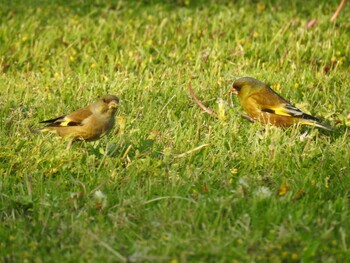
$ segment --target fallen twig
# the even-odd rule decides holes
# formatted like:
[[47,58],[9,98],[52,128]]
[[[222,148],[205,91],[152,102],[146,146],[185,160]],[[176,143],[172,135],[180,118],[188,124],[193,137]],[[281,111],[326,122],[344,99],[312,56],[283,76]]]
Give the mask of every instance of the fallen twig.
[[188,88],[190,92],[191,97],[192,97],[199,107],[201,108],[210,115],[218,119],[218,115],[212,110],[209,108],[205,107],[201,101],[196,97],[193,90],[192,90],[190,82],[188,84]]
[[308,21],[306,25],[307,29],[309,29],[313,27],[317,24],[317,19],[313,19],[309,21]]
[[[214,111],[209,108],[205,107],[201,101],[196,97],[193,90],[192,90],[190,82],[188,84],[188,88],[190,92],[191,97],[192,97],[199,107],[201,108],[210,115],[216,118],[217,119],[219,119],[219,117]],[[245,119],[246,119],[251,122],[256,122],[251,117],[245,114],[240,114],[241,117]],[[228,93],[230,94],[234,93],[231,89]],[[179,156],[175,157],[177,158],[184,157],[179,155]],[[194,149],[194,150],[198,148],[198,147]]]
[[121,160],[124,160],[127,156],[132,147],[132,145],[129,145],[122,157]]
[[335,20],[343,7],[345,5],[346,1],[347,0],[342,0],[338,7],[332,16],[330,20],[331,22],[335,21]]
[[185,156],[201,149],[209,145],[210,144],[205,144],[201,145],[195,148],[183,153],[176,156],[174,157],[177,158],[181,158]]

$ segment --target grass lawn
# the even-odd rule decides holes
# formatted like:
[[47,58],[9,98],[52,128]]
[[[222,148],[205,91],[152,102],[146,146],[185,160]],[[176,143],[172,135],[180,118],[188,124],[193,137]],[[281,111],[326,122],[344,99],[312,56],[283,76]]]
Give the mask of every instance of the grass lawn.
[[[329,21],[340,1],[196,1],[192,0],[144,1],[16,1],[4,0],[0,5],[0,262],[300,262],[347,262],[350,258],[350,127],[350,37],[350,5],[346,5],[334,23]],[[299,108],[318,117],[336,128],[332,133],[311,127],[294,127],[283,129],[249,122],[240,117],[241,109],[236,97],[228,97],[227,92],[235,78],[249,76],[271,84],[273,88]],[[75,143],[70,151],[66,150],[67,142],[51,134],[32,134],[31,129],[40,128],[39,121],[59,116],[87,105],[103,94],[113,94],[120,98],[115,131],[94,143]],[[186,88],[189,82],[200,100],[222,116],[219,121],[198,108]],[[307,29],[306,23],[317,18],[317,24]]]

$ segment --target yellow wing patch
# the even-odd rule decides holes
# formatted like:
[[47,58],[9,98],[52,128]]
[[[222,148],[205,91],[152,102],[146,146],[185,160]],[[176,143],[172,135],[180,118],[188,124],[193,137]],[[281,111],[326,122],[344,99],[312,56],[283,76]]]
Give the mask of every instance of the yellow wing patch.
[[285,108],[279,108],[281,107],[277,108],[271,107],[271,110],[274,111],[275,114],[283,116],[289,116],[287,117],[293,116],[287,112]]
[[262,109],[264,112],[264,110],[268,112],[273,113],[277,115],[289,117],[293,117],[300,118],[304,116],[304,114],[301,110],[290,104],[282,104],[276,107],[270,106],[269,105],[268,109]]
[[66,127],[64,126],[69,126],[69,123],[73,121],[73,120],[67,117],[66,116],[62,122],[60,122],[60,126]]

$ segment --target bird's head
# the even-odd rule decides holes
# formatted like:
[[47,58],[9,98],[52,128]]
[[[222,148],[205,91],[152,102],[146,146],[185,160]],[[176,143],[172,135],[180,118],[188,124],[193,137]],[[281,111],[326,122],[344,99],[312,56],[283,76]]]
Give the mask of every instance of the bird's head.
[[265,84],[256,79],[249,77],[244,77],[237,79],[232,85],[230,92],[239,96],[240,97],[244,97],[248,95],[256,89],[261,87],[265,85]]
[[98,102],[94,105],[97,105],[95,106],[98,112],[103,113],[108,112],[108,113],[113,115],[114,114],[119,103],[119,99],[116,96],[112,95],[104,95],[100,97]]
[[100,100],[102,100],[104,104],[108,107],[108,109],[112,110],[116,109],[119,103],[119,101],[118,97],[117,97],[113,95],[104,95],[100,97]]

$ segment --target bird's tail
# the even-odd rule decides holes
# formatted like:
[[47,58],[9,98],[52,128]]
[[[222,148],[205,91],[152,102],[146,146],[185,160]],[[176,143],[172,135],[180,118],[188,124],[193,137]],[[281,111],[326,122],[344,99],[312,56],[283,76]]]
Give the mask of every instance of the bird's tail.
[[30,132],[35,134],[43,132],[55,132],[57,131],[53,128],[49,126],[47,126],[40,128],[33,128],[32,126],[28,126],[28,129]]
[[299,123],[311,126],[313,126],[324,129],[329,131],[333,131],[334,129],[334,128],[328,125],[322,123],[318,121],[315,121],[307,119],[304,119]]
[[41,131],[41,129],[39,128],[33,128],[33,126],[32,125],[28,125],[27,127],[31,134],[32,133],[40,133]]

